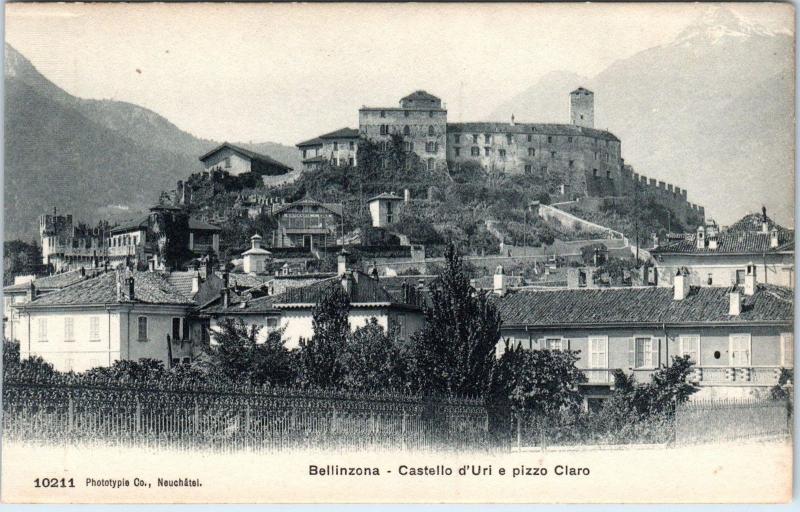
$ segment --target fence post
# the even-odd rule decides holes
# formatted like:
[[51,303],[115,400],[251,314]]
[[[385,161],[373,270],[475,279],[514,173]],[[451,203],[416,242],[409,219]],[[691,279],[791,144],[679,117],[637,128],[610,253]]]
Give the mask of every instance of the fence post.
[[517,430],[516,434],[517,440],[517,446],[518,452],[521,448],[521,425],[520,416],[518,412],[515,416],[516,418],[516,424]]
[[404,408],[401,423],[401,428],[402,448],[403,450],[407,449],[407,437],[406,433],[407,429],[407,412]]
[[194,434],[198,434],[199,432],[199,426],[200,416],[199,405],[197,400],[195,397],[194,402],[194,411],[193,424]]
[[138,395],[135,398],[135,433],[139,434],[141,431],[141,404]]
[[68,432],[72,433],[74,426],[74,404],[71,392],[68,396]]

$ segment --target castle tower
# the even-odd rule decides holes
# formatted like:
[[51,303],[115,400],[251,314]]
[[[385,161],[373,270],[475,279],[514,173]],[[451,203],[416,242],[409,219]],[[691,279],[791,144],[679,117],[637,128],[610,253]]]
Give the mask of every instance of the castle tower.
[[570,93],[570,104],[571,124],[584,127],[594,128],[594,106],[593,91],[580,87]]

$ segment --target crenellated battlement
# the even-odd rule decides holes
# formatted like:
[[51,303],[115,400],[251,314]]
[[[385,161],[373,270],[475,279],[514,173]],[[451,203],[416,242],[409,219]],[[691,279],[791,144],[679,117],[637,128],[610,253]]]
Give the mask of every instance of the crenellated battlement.
[[623,179],[622,188],[624,195],[637,195],[644,198],[652,198],[662,205],[669,208],[680,217],[681,222],[685,224],[695,221],[699,221],[705,218],[705,212],[704,207],[688,201],[688,193],[686,189],[670,183],[636,173],[630,165],[624,165],[621,173]]

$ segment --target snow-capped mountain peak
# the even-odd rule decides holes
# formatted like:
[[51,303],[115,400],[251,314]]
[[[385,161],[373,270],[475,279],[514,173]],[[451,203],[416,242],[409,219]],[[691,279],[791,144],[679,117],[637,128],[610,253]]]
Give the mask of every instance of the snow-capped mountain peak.
[[775,35],[775,33],[758,24],[742,18],[727,8],[715,6],[708,9],[697,21],[686,28],[673,41],[672,45],[682,45],[701,41],[716,44],[727,38],[746,38],[754,36],[770,37]]

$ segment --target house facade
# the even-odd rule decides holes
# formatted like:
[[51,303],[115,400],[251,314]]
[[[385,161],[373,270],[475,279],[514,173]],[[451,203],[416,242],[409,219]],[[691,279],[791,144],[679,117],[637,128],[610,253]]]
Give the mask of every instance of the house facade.
[[307,197],[293,203],[279,204],[273,205],[272,213],[279,226],[274,232],[273,247],[283,248],[287,247],[304,248],[311,251],[336,244],[336,239],[341,229],[341,221],[343,208],[342,204],[328,203],[323,203]]
[[[743,219],[726,230],[721,230],[713,225],[703,225],[693,234],[665,243],[651,250],[658,275],[658,283],[663,286],[672,286],[673,277],[679,268],[688,268],[690,275],[690,283],[694,286],[729,286],[743,283],[749,267],[754,269],[757,282],[794,288],[795,277],[794,262],[794,231],[774,225],[763,212],[763,219],[757,227]],[[745,217],[752,219],[753,215]]]
[[580,352],[577,366],[584,371],[588,381],[582,386],[589,401],[599,400],[608,395],[613,385],[613,372],[618,369],[633,375],[640,382],[646,382],[658,367],[670,364],[673,356],[688,354],[696,364],[690,379],[700,386],[699,398],[762,396],[776,384],[780,368],[793,368],[793,295],[790,289],[773,285],[757,284],[752,276],[740,287],[693,287],[687,271],[675,277],[673,287],[648,287],[573,289],[505,289],[501,283],[494,288],[500,296],[497,303],[503,321],[502,338],[497,347],[499,356],[504,351],[506,339],[529,350],[571,350]]
[[383,193],[368,200],[368,204],[372,223],[372,227],[383,228],[398,221],[400,212],[403,206],[408,200],[408,190],[405,190],[406,198],[402,198],[392,193]]
[[119,360],[157,359],[168,365],[189,361],[199,345],[194,340],[188,318],[195,304],[169,284],[163,275],[158,273],[120,270],[105,273],[38,297],[16,307],[19,317],[16,337],[19,341],[21,357],[39,356],[54,365],[57,370],[81,372],[97,366],[108,366]]
[[337,130],[297,144],[300,151],[304,170],[318,170],[323,164],[328,163],[333,166],[356,166],[358,162],[357,155],[360,136],[358,129],[342,128]]
[[291,171],[290,167],[266,155],[249,150],[226,142],[198,158],[207,172],[217,169],[225,171],[233,175],[239,175],[250,172],[262,175],[278,175],[285,174]]

